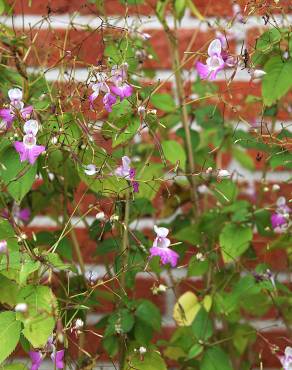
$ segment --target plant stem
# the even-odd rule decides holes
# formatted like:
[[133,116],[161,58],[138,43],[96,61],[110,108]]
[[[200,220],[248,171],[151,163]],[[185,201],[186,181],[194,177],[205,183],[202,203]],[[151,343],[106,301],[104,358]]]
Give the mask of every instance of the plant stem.
[[175,76],[177,96],[179,104],[181,108],[181,117],[183,126],[185,133],[185,143],[187,150],[189,173],[188,178],[190,185],[190,194],[192,203],[193,215],[193,223],[199,214],[198,199],[196,188],[196,182],[194,176],[195,169],[194,158],[192,148],[190,128],[188,115],[187,108],[185,104],[185,95],[182,77],[180,67],[180,60],[178,46],[178,41],[176,35],[176,28],[175,26],[174,34],[170,32],[166,32],[169,42],[173,65],[172,66]]
[[[120,276],[121,298],[125,294],[126,276],[127,267],[128,263],[129,241],[128,232],[129,219],[130,209],[130,190],[128,189],[126,190],[125,199],[124,216],[122,226],[122,232],[123,236],[122,241],[121,252],[122,268]],[[123,336],[122,335],[120,339],[119,368],[121,370],[124,368],[125,357],[126,353],[126,348]]]

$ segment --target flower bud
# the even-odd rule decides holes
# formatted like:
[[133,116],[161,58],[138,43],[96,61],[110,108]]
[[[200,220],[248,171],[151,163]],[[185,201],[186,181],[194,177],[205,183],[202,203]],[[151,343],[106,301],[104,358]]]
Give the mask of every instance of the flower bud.
[[221,169],[220,171],[219,169],[218,176],[220,178],[229,178],[231,175],[229,171],[227,170]]
[[23,313],[27,312],[28,309],[28,305],[25,303],[18,303],[15,307],[15,312],[19,312]]
[[7,244],[6,240],[1,240],[0,243],[0,254],[4,254],[7,253]]

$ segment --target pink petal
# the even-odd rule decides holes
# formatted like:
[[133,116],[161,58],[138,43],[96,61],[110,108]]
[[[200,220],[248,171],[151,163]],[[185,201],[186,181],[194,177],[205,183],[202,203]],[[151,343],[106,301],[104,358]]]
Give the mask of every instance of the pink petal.
[[34,147],[28,150],[28,160],[30,164],[34,164],[40,154],[45,151],[45,147],[41,145],[35,145]]
[[150,249],[150,258],[152,258],[154,256],[159,256],[163,265],[169,263],[170,263],[172,267],[175,267],[177,264],[179,257],[179,255],[175,252],[168,248],[165,248],[153,247],[151,248]]
[[64,364],[63,360],[64,356],[64,350],[60,350],[55,353],[54,352],[51,354],[51,358],[54,363],[56,364],[56,368],[58,369],[62,369],[64,368]]
[[42,356],[41,352],[37,351],[30,351],[29,354],[30,357],[32,362],[31,369],[29,370],[38,370],[42,362]]
[[28,151],[23,142],[17,141],[13,143],[14,147],[19,154],[20,156],[20,161],[22,162],[26,160],[28,160]]
[[210,70],[208,66],[207,65],[200,62],[197,62],[195,68],[196,66],[196,69],[201,79],[207,79],[210,73]]

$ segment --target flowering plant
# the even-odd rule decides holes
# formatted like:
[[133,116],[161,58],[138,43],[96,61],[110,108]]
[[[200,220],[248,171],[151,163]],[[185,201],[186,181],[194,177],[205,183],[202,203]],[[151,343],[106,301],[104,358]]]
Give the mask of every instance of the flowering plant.
[[[289,128],[292,61],[291,28],[278,2],[246,2],[244,8],[235,3],[227,19],[211,19],[191,0],[157,0],[151,10],[168,49],[155,48],[155,33],[143,31],[145,17],[136,14],[133,24],[129,15],[151,2],[141,0],[115,1],[124,11],[119,20],[107,14],[107,1],[90,0],[87,5],[94,16],[91,24],[86,16],[73,14],[60,34],[49,47],[44,40],[44,31],[54,38],[54,8],[30,29],[31,35],[3,24],[0,30],[1,54],[0,194],[0,364],[5,370],[39,369],[45,361],[49,368],[94,369],[104,360],[123,370],[164,370],[172,366],[182,370],[247,369],[266,366],[269,356],[285,370],[291,370],[291,294],[288,270],[291,263],[291,132]],[[191,13],[201,29],[212,28],[212,36],[193,34],[187,46],[179,41],[184,21]],[[250,30],[254,17],[268,27],[251,44],[242,44],[241,33]],[[9,20],[17,10],[17,3],[0,0],[0,10]],[[271,327],[281,331],[270,336],[268,316],[274,314]],[[170,76],[156,74],[153,64],[157,70],[166,66]],[[242,78],[248,87],[247,93],[243,92]],[[90,58],[92,47],[95,52],[94,61]],[[283,14],[276,19],[273,14],[279,11]],[[81,51],[87,41],[86,53]],[[164,60],[166,51],[170,57]]]

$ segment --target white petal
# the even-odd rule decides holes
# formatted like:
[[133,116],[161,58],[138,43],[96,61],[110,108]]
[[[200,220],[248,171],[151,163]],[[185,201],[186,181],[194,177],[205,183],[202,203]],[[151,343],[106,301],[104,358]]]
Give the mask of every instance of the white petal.
[[208,55],[211,56],[216,55],[214,54],[220,55],[221,53],[222,47],[220,39],[214,39],[210,44],[208,48]]
[[97,173],[97,169],[95,165],[94,164],[90,164],[86,166],[85,167],[85,171],[84,169],[85,174],[89,175],[90,176],[91,176]]
[[29,121],[25,122],[23,129],[26,134],[33,134],[35,137],[39,129],[39,125],[37,121],[35,120],[27,120]]
[[12,88],[14,89],[10,89],[8,92],[9,99],[12,101],[15,100],[22,100],[23,94],[21,89],[17,88]]
[[124,170],[128,170],[130,169],[131,159],[127,156],[123,156],[122,159],[123,168]]
[[154,226],[154,230],[157,235],[157,236],[165,238],[168,235],[169,231],[168,229],[163,227],[159,227],[155,225]]

